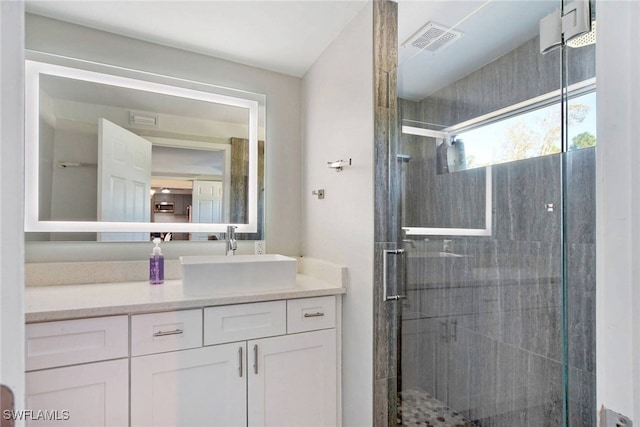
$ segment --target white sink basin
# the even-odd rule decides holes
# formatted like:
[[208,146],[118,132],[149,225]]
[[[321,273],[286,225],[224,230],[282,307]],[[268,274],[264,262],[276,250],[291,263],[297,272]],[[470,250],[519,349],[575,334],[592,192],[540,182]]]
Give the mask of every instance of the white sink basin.
[[180,257],[182,272],[183,290],[186,295],[215,295],[236,293],[249,291],[282,290],[291,289],[296,286],[297,260],[286,256],[270,254],[266,255],[207,256],[186,256]]

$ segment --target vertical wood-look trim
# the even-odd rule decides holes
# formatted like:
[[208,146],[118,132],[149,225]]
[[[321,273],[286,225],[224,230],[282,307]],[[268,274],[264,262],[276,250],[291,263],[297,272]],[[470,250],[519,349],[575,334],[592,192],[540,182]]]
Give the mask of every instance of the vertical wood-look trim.
[[373,4],[374,94],[374,145],[375,167],[375,239],[374,310],[374,426],[379,427],[395,424],[395,406],[397,387],[397,321],[398,302],[384,302],[382,293],[383,281],[380,267],[385,249],[394,249],[399,235],[398,209],[399,191],[399,181],[396,176],[398,167],[395,158],[398,131],[397,103],[397,4],[387,0],[375,0]]
[[[249,139],[230,137],[231,147],[231,174],[230,197],[230,223],[247,223],[249,214],[247,209],[248,205],[248,190],[249,152]],[[265,180],[264,167],[265,163],[264,158],[265,149],[264,145],[264,141],[258,141],[258,204],[257,202],[258,216],[257,233],[242,233],[237,235],[237,240],[263,240],[264,218],[264,203],[265,199],[264,194]]]

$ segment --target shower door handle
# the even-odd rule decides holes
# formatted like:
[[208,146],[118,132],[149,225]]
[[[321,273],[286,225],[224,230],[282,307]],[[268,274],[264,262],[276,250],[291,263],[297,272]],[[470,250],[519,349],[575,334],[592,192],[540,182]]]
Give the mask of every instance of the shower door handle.
[[392,295],[388,295],[387,286],[387,280],[388,266],[387,261],[389,255],[405,255],[405,249],[395,249],[393,250],[383,250],[383,301],[394,300],[399,300],[407,297],[404,295],[398,295],[400,294]]

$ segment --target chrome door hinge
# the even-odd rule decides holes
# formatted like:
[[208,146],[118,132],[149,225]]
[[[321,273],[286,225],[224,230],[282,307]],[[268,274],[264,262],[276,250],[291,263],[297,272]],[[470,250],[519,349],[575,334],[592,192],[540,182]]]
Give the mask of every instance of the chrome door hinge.
[[577,0],[564,6],[564,14],[559,9],[546,16],[539,21],[539,27],[540,53],[546,53],[565,43],[574,38],[591,31],[591,19],[590,4],[588,0]]
[[621,414],[615,412],[609,409],[603,407],[600,416],[600,427],[633,427],[633,422],[627,417]]

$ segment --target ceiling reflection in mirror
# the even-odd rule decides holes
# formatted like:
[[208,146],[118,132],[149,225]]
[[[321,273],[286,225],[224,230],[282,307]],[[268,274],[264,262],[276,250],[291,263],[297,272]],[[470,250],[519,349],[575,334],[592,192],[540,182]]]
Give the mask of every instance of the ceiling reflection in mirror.
[[264,139],[264,103],[263,96],[245,98],[35,62],[27,60],[27,158],[26,231],[43,232],[44,240],[107,240],[110,235],[117,236],[116,240],[128,240],[127,234],[131,232],[131,240],[145,240],[160,232],[179,240],[209,240],[225,230],[227,224],[236,224],[240,233],[260,232],[264,181],[264,144],[257,139]]

